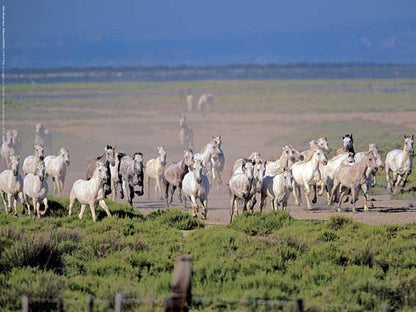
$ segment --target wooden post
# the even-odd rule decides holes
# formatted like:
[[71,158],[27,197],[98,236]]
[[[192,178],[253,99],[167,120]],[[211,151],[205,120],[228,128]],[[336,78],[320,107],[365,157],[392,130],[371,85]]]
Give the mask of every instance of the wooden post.
[[304,303],[302,299],[298,299],[296,302],[297,307],[297,311],[300,312],[304,312]]
[[115,312],[121,312],[122,310],[123,299],[123,295],[121,293],[117,293],[115,299]]
[[191,258],[190,256],[180,255],[176,259],[173,278],[171,284],[171,293],[169,297],[165,308],[165,312],[188,312],[189,308],[188,307],[191,303],[191,281],[192,269]]
[[93,296],[90,294],[88,297],[87,306],[87,310],[88,312],[92,312],[93,310]]
[[26,295],[22,295],[22,311],[25,312],[29,312],[29,299]]

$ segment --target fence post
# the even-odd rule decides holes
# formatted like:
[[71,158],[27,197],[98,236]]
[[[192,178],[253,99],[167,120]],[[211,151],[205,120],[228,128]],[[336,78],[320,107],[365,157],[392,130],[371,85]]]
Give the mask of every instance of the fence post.
[[117,293],[115,299],[115,312],[121,312],[122,310],[123,299],[123,295],[121,293]]
[[304,303],[302,299],[298,299],[296,302],[297,307],[297,311],[300,312],[304,312]]
[[87,310],[88,312],[92,312],[93,310],[93,296],[90,294],[88,297],[87,306]]
[[192,269],[191,258],[190,256],[180,255],[176,259],[173,277],[170,287],[171,289],[171,293],[169,297],[165,308],[165,312],[188,312],[188,307],[191,303],[192,298],[191,295],[191,281]]
[[26,295],[22,295],[22,311],[25,312],[29,312],[29,299]]

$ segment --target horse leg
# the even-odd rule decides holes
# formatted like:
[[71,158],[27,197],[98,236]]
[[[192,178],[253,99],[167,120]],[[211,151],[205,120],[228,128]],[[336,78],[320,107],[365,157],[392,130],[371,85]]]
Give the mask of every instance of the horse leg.
[[13,205],[15,214],[16,217],[18,215],[17,206],[17,204],[18,194],[15,194],[11,197],[13,201]]
[[81,209],[79,215],[79,219],[82,219],[83,217],[84,211],[85,213],[86,206],[85,204],[81,204]]
[[394,188],[393,195],[394,195],[398,194],[399,188],[400,183],[402,179],[402,175],[398,174],[397,177],[397,179],[394,184]]
[[56,179],[53,175],[52,177],[52,181],[53,189],[53,194],[56,194]]
[[172,203],[173,201],[173,196],[175,191],[177,187],[178,186],[172,185],[171,194],[170,200],[169,203]]
[[404,188],[407,182],[408,176],[410,175],[411,171],[411,170],[407,171],[406,171],[402,178],[402,187]]
[[[11,212],[12,212],[12,195],[9,193],[7,193],[8,210]],[[17,214],[18,213],[14,214],[17,215]]]
[[187,202],[188,196],[185,195],[183,199],[184,203],[184,209],[186,212],[187,208]]
[[180,203],[182,203],[183,199],[182,201],[182,187],[181,183],[178,187],[178,198]]
[[104,200],[100,200],[99,203],[99,205],[103,208],[107,215],[107,216],[111,218],[112,216],[112,215],[105,201]]
[[116,200],[116,194],[115,183],[113,179],[111,179],[111,200],[115,202]]
[[21,213],[24,214],[25,210],[25,201],[24,196],[22,192],[19,192],[18,195],[19,198],[21,203],[22,207]]
[[8,205],[6,201],[6,197],[5,192],[2,191],[1,195],[3,202],[5,212],[7,213],[9,212],[8,207]]
[[260,208],[260,212],[262,212],[266,199],[266,194],[262,193],[261,193]]
[[293,180],[292,184],[293,188],[293,192],[295,199],[295,205],[300,206],[299,195],[299,190],[296,182]]
[[36,208],[37,217],[39,218],[41,217],[40,210],[40,203],[37,199],[33,199],[34,208],[35,206]]
[[165,192],[166,208],[170,207],[169,206],[169,183],[165,181]]
[[[353,186],[351,189],[352,197],[353,201],[352,206],[352,212],[355,213],[356,211],[355,202],[356,192],[356,188]],[[358,196],[358,193],[357,194]]]
[[231,224],[232,220],[234,212],[234,206],[235,196],[233,196],[235,195],[231,196],[231,200],[230,205],[231,207],[230,216],[231,214],[230,221]]
[[146,176],[147,194],[147,198],[150,199],[150,178],[148,174]]
[[341,207],[343,200],[344,196],[346,195],[346,191],[344,191],[342,190],[342,186],[338,187],[340,188],[340,192],[338,204],[338,213],[341,213]]
[[[369,195],[368,190],[367,183],[365,183],[361,185],[361,189],[363,190],[365,200],[364,205],[364,211],[367,212],[368,212],[369,208],[368,207],[368,203]],[[357,200],[358,198],[358,194],[359,194],[357,191]]]
[[41,215],[45,215],[48,209],[48,201],[46,196],[43,200],[44,206],[44,211],[42,211]]
[[191,198],[192,206],[192,215],[195,219],[197,217],[198,207],[196,200],[195,195],[191,195],[190,198]]
[[312,208],[309,197],[311,191],[310,186],[310,185],[306,183],[304,187],[305,197],[306,197],[307,205],[308,210],[311,210]]
[[27,196],[26,195],[22,195],[24,196],[24,201],[26,204],[26,206],[28,210],[28,215],[30,218],[31,214],[31,210],[29,200]]
[[317,186],[315,183],[313,186],[313,193],[312,204],[315,204],[317,201]]
[[279,201],[278,203],[278,198],[276,197],[272,200],[273,206],[273,208],[276,213],[278,211]]
[[164,198],[162,198],[161,183],[162,185],[161,179],[162,178],[158,177],[156,179],[157,190],[156,192],[159,199],[160,200]]
[[204,199],[200,198],[200,199],[202,207],[202,219],[205,220],[207,219],[207,210],[208,202],[207,197],[202,198]]
[[131,185],[129,185],[129,195],[128,200],[131,207],[133,207],[133,199],[135,194],[134,191],[134,187]]
[[385,167],[385,171],[386,175],[387,188],[391,191],[389,192],[392,192],[392,186],[390,178],[389,173],[390,170],[388,165],[386,161]]
[[90,209],[92,214],[93,221],[96,222],[96,214],[94,204],[94,202],[92,202],[88,205],[90,205]]

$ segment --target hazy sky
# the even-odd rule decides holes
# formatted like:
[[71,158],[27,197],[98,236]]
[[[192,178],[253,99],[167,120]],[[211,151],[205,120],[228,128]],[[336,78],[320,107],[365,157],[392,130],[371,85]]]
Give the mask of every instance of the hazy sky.
[[[410,0],[293,0],[289,1],[267,0],[260,1],[212,0],[207,1],[193,0],[120,0],[73,0],[69,1],[51,0],[1,0],[6,8],[7,45],[14,54],[11,59],[19,66],[19,55],[24,66],[30,65],[30,53],[40,53],[37,49],[49,47],[53,49],[65,45],[70,49],[82,49],[84,44],[90,44],[86,49],[86,53],[100,53],[104,42],[123,42],[129,45],[148,43],[155,39],[163,46],[174,51],[175,45],[187,52],[192,64],[192,56],[197,60],[201,58],[200,53],[192,49],[192,45],[198,40],[210,39],[205,44],[215,45],[216,40],[242,40],[244,46],[251,45],[244,38],[298,34],[296,41],[308,40],[308,33],[318,37],[312,49],[324,45],[325,40],[319,43],[319,32],[334,33],[334,37],[349,36],[347,40],[354,40],[354,36],[367,48],[374,44],[374,40],[395,40],[392,36],[397,35],[403,42],[403,35],[416,50],[416,0]],[[265,38],[262,43],[266,55],[279,53],[279,49],[268,45]],[[262,55],[262,48],[257,48],[256,52],[250,52]],[[216,52],[213,51],[212,59],[216,59]],[[74,59],[72,63],[76,65],[78,61]],[[159,63],[167,63],[162,58]],[[182,46],[176,40],[184,42]],[[97,41],[96,50],[92,52]],[[157,59],[150,61],[158,63]],[[368,38],[369,34],[375,38]]]

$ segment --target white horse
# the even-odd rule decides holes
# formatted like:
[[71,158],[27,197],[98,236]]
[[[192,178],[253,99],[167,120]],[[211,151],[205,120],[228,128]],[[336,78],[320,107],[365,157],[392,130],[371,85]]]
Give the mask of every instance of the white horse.
[[224,169],[225,163],[225,156],[222,147],[221,135],[218,136],[213,136],[212,138],[216,143],[220,153],[218,154],[214,153],[211,157],[211,158],[212,180],[217,182],[217,190],[219,190],[220,186],[221,184],[222,186],[222,173]]
[[193,112],[195,104],[195,99],[193,95],[192,94],[188,94],[186,98],[186,101],[188,113],[189,113]]
[[52,147],[52,141],[50,132],[40,123],[39,122],[36,126],[36,130],[34,144],[36,145],[40,145],[44,146],[48,153],[51,151]]
[[202,112],[211,111],[213,106],[213,95],[209,93],[203,93],[200,97],[197,106],[197,110],[198,112]]
[[231,197],[231,216],[230,221],[231,223],[234,213],[238,216],[238,211],[237,200],[242,201],[243,203],[243,211],[247,211],[247,205],[251,199],[254,177],[254,167],[252,161],[243,161],[241,168],[242,172],[238,172],[232,175],[229,181],[229,189]]
[[[299,196],[300,198],[300,186],[304,187],[305,196],[307,201],[307,207],[310,211],[311,207],[309,196],[311,191],[311,187],[318,184],[321,180],[320,175],[319,164],[327,165],[327,159],[326,155],[322,150],[318,149],[314,153],[310,161],[303,161],[293,164],[292,169],[293,182],[293,186],[295,201],[296,205],[300,205]],[[312,201],[313,203],[317,202],[315,196]]]
[[[18,173],[20,156],[11,156],[10,159],[11,169],[6,169],[0,173],[0,189],[4,205],[5,211],[7,212],[12,210],[12,201],[13,203],[15,215],[18,215],[17,208],[17,197],[19,196],[22,204],[24,205],[23,194],[23,180],[20,174]],[[7,197],[7,205],[6,202],[6,195]]]
[[179,123],[180,128],[179,135],[180,143],[181,141],[181,146],[185,148],[186,149],[193,149],[193,129],[187,125],[186,115],[182,115],[180,118]]
[[12,130],[8,130],[3,138],[3,142],[0,148],[0,153],[4,162],[9,169],[10,167],[10,156],[18,155],[17,147],[16,146],[13,140],[13,134]]
[[289,196],[293,189],[293,179],[290,170],[285,169],[283,172],[276,175],[271,175],[265,176],[262,183],[261,192],[260,212],[262,212],[267,198],[271,199],[272,207],[276,212],[280,203],[282,203],[282,210],[286,210]]
[[27,175],[29,173],[35,174],[36,170],[36,164],[43,161],[44,160],[45,150],[44,152],[44,147],[41,145],[36,144],[34,147],[35,148],[34,153],[34,155],[27,156],[24,160],[22,168],[23,174],[23,175]]
[[266,166],[266,175],[275,175],[281,173],[286,169],[290,168],[293,164],[295,161],[295,154],[292,148],[291,147],[286,145],[282,149],[282,153],[280,157],[280,158],[275,161],[267,161]]
[[329,144],[328,146],[328,141],[326,137],[321,137],[316,140],[311,140],[309,143],[310,148],[309,149],[304,151],[301,153],[304,157],[305,160],[309,160],[312,158],[313,154],[317,149],[321,149],[323,151],[328,155],[330,151]]
[[79,215],[79,219],[82,219],[87,204],[89,205],[91,210],[92,216],[94,222],[96,221],[95,204],[98,202],[100,206],[104,209],[108,217],[112,217],[111,213],[108,208],[104,200],[105,196],[104,185],[104,181],[107,181],[108,175],[107,168],[101,162],[97,161],[95,170],[91,179],[87,180],[80,179],[74,182],[73,186],[70,193],[70,198],[69,215],[71,215],[73,210],[73,205],[77,199],[81,204],[81,210]]
[[[404,145],[402,150],[396,149],[389,152],[386,157],[385,164],[387,186],[394,194],[398,194],[398,188],[401,183],[404,188],[407,181],[408,176],[411,175],[414,150],[413,147],[413,135],[409,136],[404,135]],[[390,171],[392,171],[393,176],[391,180],[389,175]]]
[[[49,188],[46,179],[45,180],[46,170],[45,165],[43,161],[36,163],[36,170],[35,174],[29,173],[24,177],[23,184],[23,191],[24,201],[27,207],[29,216],[31,215],[31,211],[30,207],[29,198],[32,198],[33,204],[34,214],[39,218],[47,212],[48,206],[47,196]],[[40,202],[43,201],[45,207],[43,212],[40,211]]]
[[146,179],[147,193],[147,197],[150,198],[150,181],[154,179],[155,181],[155,192],[156,198],[163,199],[161,187],[163,178],[164,169],[166,164],[167,154],[167,150],[166,146],[157,146],[158,153],[158,157],[150,160],[146,164],[145,169]]
[[202,172],[203,170],[202,162],[197,159],[194,163],[189,169],[189,172],[185,176],[182,182],[182,192],[184,200],[184,206],[186,210],[187,199],[190,199],[192,202],[192,216],[197,218],[198,206],[196,199],[200,200],[202,207],[202,219],[207,219],[207,213],[208,197],[210,190],[210,184],[208,179],[206,175]]
[[213,157],[218,158],[219,158],[222,153],[219,148],[217,140],[211,139],[204,147],[200,153],[195,153],[194,156],[195,161],[197,159],[201,160],[202,164],[204,168],[204,173],[205,173],[210,176],[212,172],[212,165],[211,161]]
[[52,177],[53,189],[54,194],[57,192],[59,197],[61,196],[64,186],[66,174],[66,167],[70,165],[69,153],[67,149],[62,147],[59,152],[58,156],[50,155],[45,158],[46,174]]

